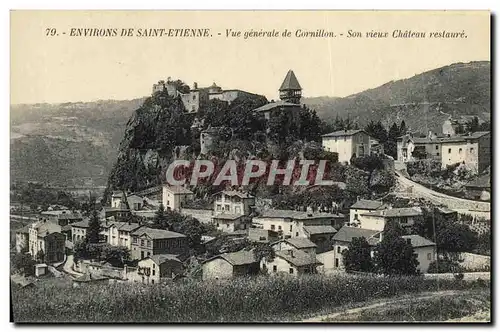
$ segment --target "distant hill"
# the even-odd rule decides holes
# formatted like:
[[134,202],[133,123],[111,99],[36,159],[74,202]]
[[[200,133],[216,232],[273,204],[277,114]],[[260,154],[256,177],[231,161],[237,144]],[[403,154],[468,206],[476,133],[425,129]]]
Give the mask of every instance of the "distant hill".
[[400,122],[403,118],[412,130],[424,132],[430,131],[441,132],[441,123],[451,115],[475,115],[484,120],[489,120],[491,111],[490,100],[490,62],[485,62],[458,63],[422,73],[407,79],[389,82],[376,88],[367,90],[344,98],[326,97],[305,98],[303,102],[316,110],[319,116],[325,120],[333,120],[337,115],[344,118],[348,116],[362,125],[372,120],[376,121],[381,120],[384,124],[389,125],[395,121]]
[[105,101],[50,104],[12,105],[10,114],[11,126],[10,154],[11,172],[11,180],[37,181],[60,185],[105,185],[109,171],[115,161],[119,144],[124,132],[126,123],[131,114],[141,105],[144,99],[137,99],[125,101]]

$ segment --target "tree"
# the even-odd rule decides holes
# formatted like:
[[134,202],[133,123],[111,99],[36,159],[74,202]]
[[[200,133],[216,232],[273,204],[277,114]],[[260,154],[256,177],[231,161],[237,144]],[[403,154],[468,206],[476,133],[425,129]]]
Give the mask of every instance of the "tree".
[[252,245],[253,249],[253,253],[256,260],[260,262],[263,259],[261,258],[274,259],[275,255],[275,251],[274,250],[269,244],[265,243],[256,243]]
[[387,223],[383,233],[382,241],[378,243],[376,247],[374,260],[379,272],[388,275],[413,275],[417,274],[417,267],[419,263],[415,256],[413,248],[411,244],[404,240],[401,236],[403,233],[401,227],[395,223]]
[[101,228],[100,222],[97,210],[96,210],[94,206],[92,213],[92,215],[89,222],[89,226],[87,230],[86,237],[88,239],[88,243],[95,244],[99,243],[100,234]]
[[371,255],[371,248],[367,241],[363,236],[359,238],[353,238],[347,249],[342,252],[343,258],[343,263],[347,272],[357,271],[362,272],[372,272],[374,268]]
[[130,260],[130,252],[128,248],[123,246],[112,246],[108,244],[103,244],[101,248],[101,257],[107,262],[116,267],[123,267],[126,261]]
[[26,253],[18,253],[12,258],[12,262],[14,269],[15,269],[21,273],[26,276],[30,276],[34,275],[34,267],[36,263],[36,262],[28,252],[24,252]]
[[407,129],[406,124],[404,120],[402,120],[399,128],[399,134],[400,136],[403,135],[407,134]]
[[35,257],[37,262],[42,263],[44,262],[45,258],[45,254],[43,250],[41,248],[37,253]]
[[169,229],[168,219],[167,218],[165,210],[164,205],[161,203],[158,209],[155,214],[153,221],[154,228],[163,229]]

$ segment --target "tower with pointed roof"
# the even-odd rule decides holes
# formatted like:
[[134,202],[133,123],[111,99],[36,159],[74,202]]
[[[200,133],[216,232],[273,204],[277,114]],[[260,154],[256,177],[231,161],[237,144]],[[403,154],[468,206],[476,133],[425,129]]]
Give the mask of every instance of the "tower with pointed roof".
[[293,71],[289,70],[279,90],[280,94],[280,100],[291,103],[299,104],[301,97],[302,89]]

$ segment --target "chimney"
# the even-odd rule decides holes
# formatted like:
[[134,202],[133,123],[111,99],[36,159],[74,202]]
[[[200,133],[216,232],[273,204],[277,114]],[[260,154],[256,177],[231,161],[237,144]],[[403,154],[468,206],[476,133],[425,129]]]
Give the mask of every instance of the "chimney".
[[290,256],[293,258],[294,258],[294,253],[292,249],[289,249],[288,251]]
[[196,82],[193,83],[193,88],[194,90],[198,89],[198,83]]

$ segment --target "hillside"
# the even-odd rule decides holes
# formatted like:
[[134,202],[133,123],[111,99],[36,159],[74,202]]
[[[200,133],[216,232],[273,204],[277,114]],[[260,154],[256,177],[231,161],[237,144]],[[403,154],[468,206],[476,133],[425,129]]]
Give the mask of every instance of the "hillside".
[[11,170],[11,179],[15,181],[37,181],[60,185],[105,185],[108,172],[116,159],[117,149],[122,137],[127,120],[138,106],[143,103],[143,98],[127,101],[102,101],[82,103],[13,105],[10,112],[11,124],[10,154]]
[[427,132],[429,130],[440,132],[442,122],[447,119],[449,115],[476,115],[484,120],[489,120],[491,111],[490,98],[490,62],[472,62],[454,64],[422,73],[407,79],[389,82],[376,88],[367,90],[344,98],[327,97],[305,98],[304,103],[315,109],[320,117],[325,120],[333,120],[337,115],[344,118],[348,116],[362,125],[372,120],[376,121],[380,120],[387,125],[395,121],[400,122],[403,118],[413,131]]

